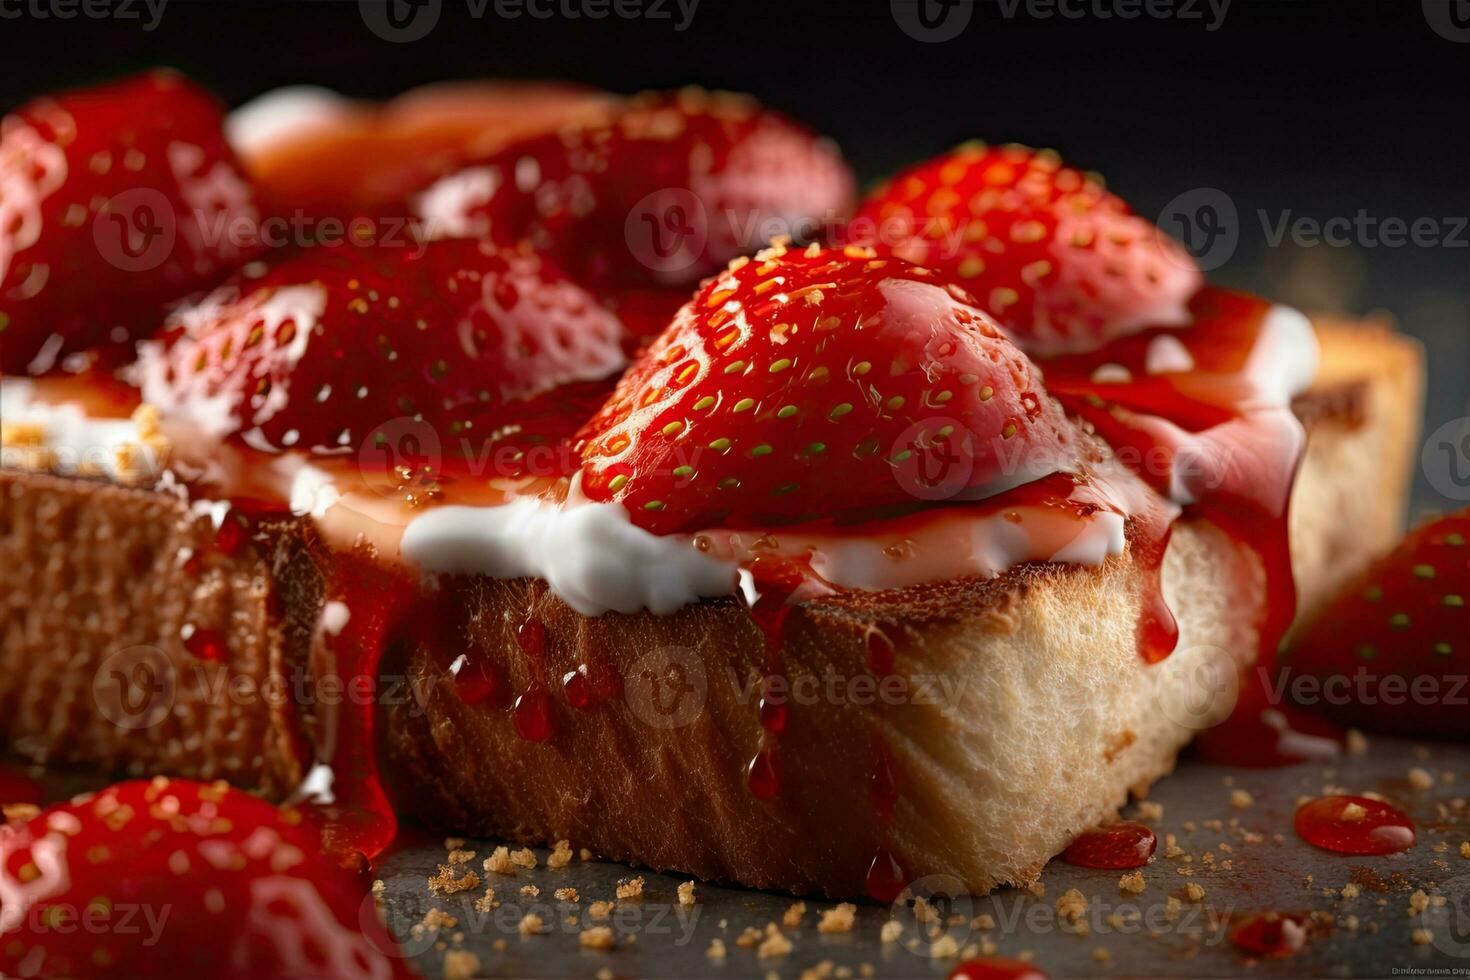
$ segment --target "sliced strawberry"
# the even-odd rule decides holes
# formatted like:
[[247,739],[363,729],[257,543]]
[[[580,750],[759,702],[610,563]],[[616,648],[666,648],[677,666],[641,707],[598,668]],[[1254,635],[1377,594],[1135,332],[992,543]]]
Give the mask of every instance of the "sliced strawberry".
[[817,237],[826,226],[848,215],[855,181],[829,142],[746,98],[689,89],[635,98],[610,121],[595,121],[513,145],[439,181],[420,197],[419,212],[433,234],[491,235],[502,241],[527,238],[559,259],[573,276],[599,290],[655,284],[690,284],[779,235]]
[[614,395],[584,430],[583,490],[593,499],[622,501],[638,524],[660,533],[724,525],[747,526],[934,500],[981,497],[1071,466],[1076,450],[1070,425],[1042,389],[1037,368],[959,288],[936,284],[932,273],[898,259],[878,259],[864,249],[788,251],[778,246],[750,260],[740,259],[701,290],[621,381]]
[[364,878],[342,870],[321,855],[320,836],[294,811],[282,809],[224,785],[161,778],[122,784],[44,811],[28,822],[0,827],[0,975],[46,977],[191,975],[239,978],[264,976],[389,977],[408,975],[395,944],[377,918]]
[[381,426],[396,420],[429,425],[441,441],[511,421],[527,399],[565,383],[602,378],[622,366],[619,322],[593,298],[529,248],[451,240],[410,247],[321,247],[307,250],[257,276],[237,279],[197,306],[182,312],[160,348],[145,356],[145,397],[178,415],[186,415],[218,434],[237,433],[257,448],[355,449]]
[[1187,299],[1203,284],[1202,274],[1189,254],[1090,176],[1064,165],[1055,153],[1016,146],[990,147],[975,142],[904,171],[861,204],[849,230],[853,238],[935,269],[971,292],[1029,353],[1048,353],[1089,348],[1103,341],[1144,327],[1183,323]]
[[[1347,586],[1298,639],[1283,664],[1287,672],[1285,690],[1308,707],[1321,710],[1345,724],[1414,736],[1470,737],[1470,613],[1470,513],[1469,509],[1431,521],[1410,533],[1400,546]],[[1322,687],[1300,685],[1295,679],[1304,675],[1318,679]]]
[[221,108],[210,95],[173,72],[152,72],[125,81],[32,101],[0,121],[0,370],[11,373],[48,370],[61,355],[111,345],[115,351],[131,351],[131,338],[161,322],[165,304],[217,282],[259,250],[258,218],[251,191],[223,137]]

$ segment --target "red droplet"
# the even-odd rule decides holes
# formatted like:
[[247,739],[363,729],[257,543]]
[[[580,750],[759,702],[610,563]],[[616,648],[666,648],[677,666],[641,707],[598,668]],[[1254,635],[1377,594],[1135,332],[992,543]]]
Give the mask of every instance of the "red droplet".
[[516,640],[521,649],[530,657],[539,658],[545,653],[547,636],[545,624],[533,617],[529,617],[518,626],[516,633]]
[[228,649],[220,633],[211,629],[195,628],[184,641],[186,650],[198,660],[213,662],[223,661],[228,655]]
[[1249,916],[1237,927],[1230,932],[1230,939],[1235,945],[1255,956],[1286,957],[1300,952],[1305,946],[1308,935],[1305,917],[1299,915],[1269,912]]
[[481,656],[469,655],[456,673],[454,687],[457,697],[464,703],[470,705],[488,704],[499,705],[504,702],[507,691],[506,685],[499,671],[489,659]]
[[1194,744],[1201,757],[1216,764],[1255,768],[1275,768],[1307,761],[1326,761],[1341,755],[1342,732],[1330,722],[1288,703],[1275,704],[1265,675],[1258,668],[1243,678],[1237,702],[1228,719],[1199,733]]
[[894,645],[882,631],[875,627],[868,632],[866,639],[867,655],[870,668],[873,673],[881,678],[892,674],[894,670]]
[[1063,861],[1075,866],[1099,869],[1129,869],[1145,866],[1151,861],[1158,842],[1153,831],[1145,825],[1130,821],[1123,821],[1085,832],[1073,841],[1061,855]]
[[562,679],[564,694],[569,705],[580,710],[585,709],[591,705],[594,694],[586,665],[581,665],[577,669],[567,672]]
[[893,813],[899,794],[897,781],[893,768],[891,757],[881,738],[875,738],[873,767],[870,776],[869,783],[870,795],[876,812],[882,822],[887,823],[891,821]]
[[246,531],[244,523],[237,517],[232,514],[226,514],[215,534],[214,544],[217,550],[227,556],[234,556],[238,554],[245,541]]
[[769,800],[775,797],[780,789],[780,780],[779,769],[774,746],[765,746],[758,751],[749,764],[747,772],[747,784],[752,795],[761,800]]
[[983,958],[964,961],[955,967],[948,976],[948,980],[1049,980],[1046,974],[1025,961],[1001,958]]
[[1364,855],[1380,855],[1401,852],[1415,845],[1416,839],[1415,827],[1408,816],[1393,806],[1380,801],[1358,796],[1323,796],[1305,803],[1296,811],[1295,830],[1302,839],[1319,848],[1345,854]]
[[763,691],[759,706],[759,717],[761,726],[765,731],[775,734],[785,731],[789,718],[789,706],[784,693],[775,691],[777,676],[767,676],[763,683]]
[[1145,592],[1144,604],[1138,627],[1138,643],[1141,656],[1148,663],[1157,663],[1167,658],[1177,646],[1179,638],[1179,629],[1175,618],[1163,596],[1162,588],[1153,588]]
[[517,698],[513,710],[515,728],[520,737],[530,742],[544,742],[550,738],[554,729],[553,706],[550,698],[541,686],[537,685],[530,688]]
[[867,895],[877,902],[890,903],[897,899],[907,885],[907,876],[902,867],[893,855],[885,847],[879,847],[872,860],[866,875],[865,884]]

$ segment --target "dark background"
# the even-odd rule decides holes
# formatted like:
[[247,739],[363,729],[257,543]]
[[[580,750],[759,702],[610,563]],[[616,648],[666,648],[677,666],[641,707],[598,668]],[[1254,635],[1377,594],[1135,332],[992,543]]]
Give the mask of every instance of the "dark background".
[[[0,101],[7,107],[43,91],[158,64],[171,64],[211,86],[231,105],[283,84],[320,83],[354,95],[385,97],[422,82],[467,77],[555,77],[622,91],[696,83],[748,92],[834,136],[866,181],[973,137],[1057,147],[1071,163],[1099,170],[1139,211],[1167,223],[1171,202],[1200,188],[1219,188],[1237,209],[1229,258],[1212,275],[1315,310],[1390,311],[1429,347],[1428,429],[1470,413],[1470,229],[1459,226],[1470,214],[1470,26],[1459,44],[1436,31],[1419,1],[1234,0],[1216,30],[1207,3],[1188,0],[1200,17],[1103,17],[1115,0],[1062,0],[1085,16],[1037,18],[1034,2],[1006,15],[1012,0],[976,0],[949,13],[971,18],[953,40],[925,43],[904,32],[889,0],[759,3],[736,0],[701,0],[686,31],[673,0],[663,0],[670,19],[582,18],[470,15],[476,0],[444,0],[436,28],[413,43],[390,43],[373,34],[354,0],[170,0],[156,29],[118,17],[57,19],[53,3],[82,0],[0,0],[0,40]],[[1286,219],[1354,218],[1360,211],[1371,219],[1431,220],[1438,244],[1390,246],[1354,230],[1349,244],[1269,243],[1265,226]],[[1448,503],[1421,477],[1420,505]],[[1455,3],[1469,26],[1470,1],[1443,0],[1444,13]]]

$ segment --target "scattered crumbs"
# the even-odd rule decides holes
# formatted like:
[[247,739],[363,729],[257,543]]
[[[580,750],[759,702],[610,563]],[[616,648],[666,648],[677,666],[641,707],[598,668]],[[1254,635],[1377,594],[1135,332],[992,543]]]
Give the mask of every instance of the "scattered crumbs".
[[615,975],[611,969],[607,967],[602,967],[595,975],[595,980],[614,980]]
[[466,864],[475,858],[477,852],[461,849],[456,849],[448,853],[448,860],[450,864]]
[[1355,915],[1348,915],[1338,920],[1338,923],[1350,931],[1356,932],[1359,927],[1359,918]]
[[558,869],[563,868],[570,864],[572,859],[572,851],[568,840],[557,840],[547,860],[547,866],[552,869]]
[[1424,790],[1432,788],[1435,783],[1434,777],[1425,769],[1419,767],[1415,767],[1410,769],[1407,775],[1408,781],[1412,788],[1418,790]]
[[448,837],[443,841],[444,848],[448,851],[454,851],[462,849],[467,842],[465,838],[455,837]]
[[510,861],[516,867],[527,869],[534,869],[537,865],[537,859],[535,853],[529,848],[522,848],[510,854]]
[[1350,899],[1358,897],[1360,894],[1359,886],[1353,882],[1349,882],[1341,888],[1340,894],[1343,899]]
[[1038,880],[1029,885],[1027,889],[1032,896],[1039,899],[1045,897],[1046,888],[1045,884]]
[[1206,893],[1204,888],[1200,885],[1191,881],[1185,885],[1181,891],[1181,894],[1184,899],[1192,903],[1200,903],[1204,898]]
[[492,949],[497,952],[505,952],[508,948],[508,941],[503,938],[497,938],[492,943]]
[[694,881],[687,881],[677,886],[677,897],[680,906],[690,906],[694,905],[696,901]]
[[1430,944],[1433,940],[1433,932],[1425,928],[1416,928],[1411,935],[1412,942],[1416,945],[1422,946]]
[[795,928],[800,925],[807,909],[806,903],[802,901],[797,901],[788,907],[783,916],[783,925],[788,928]]
[[1144,891],[1146,887],[1145,880],[1140,872],[1135,871],[1131,873],[1123,875],[1119,881],[1119,888],[1127,893],[1138,894]]
[[501,904],[497,901],[493,887],[487,887],[486,892],[475,901],[474,906],[476,912],[487,913],[492,911]]
[[1112,957],[1110,952],[1107,948],[1101,947],[1095,947],[1092,952],[1092,958],[1101,964],[1107,964],[1111,962]]
[[385,899],[386,885],[384,881],[380,879],[375,879],[372,884],[371,888],[371,892],[375,902],[378,906],[382,906]]
[[1157,802],[1145,801],[1140,801],[1137,807],[1137,815],[1140,820],[1155,822],[1162,820],[1164,813],[1163,805]]
[[614,902],[602,900],[592,902],[587,911],[588,916],[594,919],[605,919],[609,917],[614,908]]
[[823,910],[817,927],[819,933],[841,933],[853,931],[857,906],[851,903],[842,903],[831,909]]
[[534,898],[539,896],[540,892],[537,886],[529,884],[521,887],[520,893],[523,897]]
[[736,940],[736,945],[745,948],[751,948],[756,946],[760,943],[762,936],[761,932],[753,927],[746,927]]
[[884,923],[880,931],[880,938],[883,943],[887,944],[897,942],[903,931],[903,927],[901,923],[896,920],[891,919]]
[[1366,753],[1369,745],[1368,740],[1364,733],[1357,729],[1350,729],[1346,732],[1345,741],[1345,746],[1348,756],[1360,756]]
[[443,959],[443,974],[444,980],[470,980],[478,975],[481,967],[481,961],[474,953],[462,950],[452,950],[445,953]]
[[642,898],[645,880],[641,875],[630,880],[620,881],[616,887],[616,896],[619,900],[638,899]]
[[472,872],[466,871],[463,875],[459,875],[453,866],[446,864],[440,866],[437,874],[428,879],[428,886],[431,892],[437,895],[446,895],[459,893],[477,888],[481,882],[479,876]]
[[584,948],[603,951],[612,950],[617,943],[612,929],[607,926],[594,926],[580,932],[579,937],[580,944]]
[[522,936],[527,936],[541,933],[544,929],[544,921],[541,916],[534,913],[527,913],[520,921],[518,925],[518,930]]
[[457,918],[436,907],[429,910],[420,922],[411,926],[410,933],[415,938],[420,938],[426,935],[435,935],[443,929],[452,929],[458,926]]
[[1429,896],[1421,888],[1411,894],[1408,915],[1411,917],[1417,916],[1429,906]]
[[1059,897],[1055,903],[1056,911],[1065,919],[1075,921],[1081,918],[1087,911],[1089,902],[1076,887],[1068,890]]
[[930,945],[930,956],[936,959],[948,959],[956,957],[959,952],[959,944],[953,935],[945,934]]
[[509,855],[509,849],[503,845],[493,851],[490,857],[483,862],[483,867],[486,872],[507,875],[513,875],[516,871]]
[[1245,809],[1251,807],[1254,802],[1252,795],[1246,790],[1237,788],[1232,791],[1230,797],[1230,805],[1237,809]]
[[974,918],[971,922],[972,927],[981,930],[991,930],[995,928],[995,920],[990,914],[982,913]]
[[778,926],[773,922],[767,925],[765,936],[757,948],[757,956],[761,959],[786,955],[792,951],[793,945],[787,937],[783,935]]
[[575,903],[579,901],[579,895],[578,890],[574,887],[557,888],[554,892],[554,896],[558,901]]
[[1470,859],[1470,841],[1460,843],[1459,849],[1459,853],[1462,858]]
[[1175,858],[1184,854],[1183,850],[1178,845],[1176,836],[1171,833],[1166,833],[1165,838],[1165,858]]
[[590,849],[584,847],[579,849],[578,856],[583,862],[587,862],[593,860],[595,855],[593,853]]
[[727,950],[725,944],[721,938],[713,938],[705,953],[706,957],[712,960],[723,961],[727,955]]

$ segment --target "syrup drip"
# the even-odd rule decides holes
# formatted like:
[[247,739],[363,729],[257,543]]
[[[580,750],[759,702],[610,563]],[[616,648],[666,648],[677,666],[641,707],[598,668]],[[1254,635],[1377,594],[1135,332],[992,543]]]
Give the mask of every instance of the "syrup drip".
[[467,705],[483,705],[501,707],[506,703],[509,690],[507,681],[494,663],[482,655],[473,653],[464,655],[455,674],[454,690],[457,697]]
[[515,636],[517,644],[531,662],[532,681],[527,690],[517,697],[512,709],[513,724],[517,733],[524,740],[538,743],[548,741],[555,732],[555,708],[544,678],[548,642],[546,625],[534,616],[529,616],[516,627]]
[[1294,913],[1267,912],[1249,916],[1230,933],[1230,939],[1237,947],[1254,956],[1282,958],[1295,955],[1305,947],[1309,935],[1305,917]]
[[578,710],[584,710],[590,707],[593,701],[593,694],[592,685],[588,675],[588,668],[585,664],[580,666],[575,670],[567,672],[562,678],[563,694],[568,704]]
[[781,785],[780,773],[775,741],[765,742],[747,766],[747,785],[751,794],[759,800],[766,801],[773,799],[780,791]]
[[1098,869],[1129,869],[1143,867],[1150,863],[1156,850],[1157,838],[1150,828],[1140,823],[1124,821],[1082,833],[1061,855],[1063,861],[1074,866]]
[[793,596],[804,582],[804,571],[792,560],[760,555],[744,568],[750,587],[742,592],[749,615],[761,632],[764,640],[763,655],[765,667],[758,717],[763,732],[760,747],[746,767],[746,782],[752,795],[763,801],[775,798],[782,788],[778,754],[779,736],[789,723],[789,706],[785,700],[782,670],[782,653],[785,642],[785,626],[791,612]]
[[1352,855],[1383,855],[1401,852],[1413,847],[1416,841],[1416,831],[1410,817],[1391,805],[1365,797],[1345,796],[1323,796],[1305,803],[1297,811],[1294,823],[1297,834],[1305,841],[1321,849]]
[[978,958],[965,961],[957,965],[948,975],[947,980],[1050,980],[1045,973],[1025,961],[1002,958]]
[[882,824],[886,825],[891,823],[900,792],[890,752],[881,736],[874,735],[873,762],[869,780],[869,793],[875,812]]
[[899,862],[885,846],[879,846],[872,859],[865,877],[865,887],[867,895],[876,902],[891,903],[899,897],[907,886],[908,876]]

